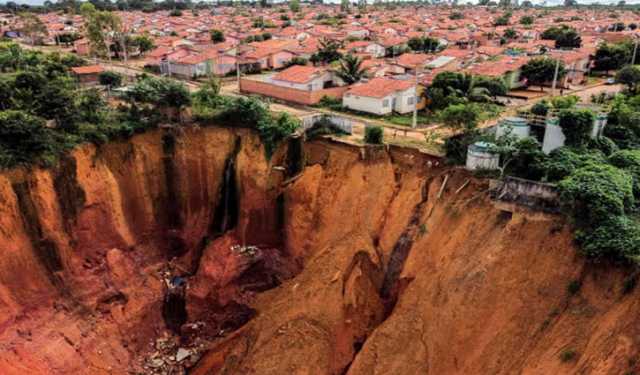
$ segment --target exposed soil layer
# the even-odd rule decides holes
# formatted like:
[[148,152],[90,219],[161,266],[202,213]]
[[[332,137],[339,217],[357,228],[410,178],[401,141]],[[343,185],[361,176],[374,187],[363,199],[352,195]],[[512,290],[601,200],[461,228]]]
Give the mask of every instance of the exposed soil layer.
[[437,167],[437,160],[410,150],[350,146],[330,141],[286,142],[269,161],[256,135],[243,129],[205,128],[179,131],[161,130],[137,136],[127,142],[79,148],[52,169],[13,170],[0,176],[0,374],[9,374],[231,374],[623,374],[636,372],[640,329],[635,320],[639,299],[627,270],[606,265],[587,265],[573,248],[571,230],[560,217],[500,205],[489,199],[486,184],[459,170]]

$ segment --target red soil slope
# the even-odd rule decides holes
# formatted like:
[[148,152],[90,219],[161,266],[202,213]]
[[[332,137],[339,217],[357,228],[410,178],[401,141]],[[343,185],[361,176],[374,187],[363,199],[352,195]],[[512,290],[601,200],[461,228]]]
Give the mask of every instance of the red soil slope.
[[[571,231],[562,218],[498,205],[486,196],[487,185],[458,170],[433,167],[434,160],[414,152],[396,149],[360,148],[327,141],[305,144],[306,169],[294,179],[287,170],[288,148],[283,147],[268,161],[257,137],[249,131],[208,128],[168,136],[165,130],[137,136],[128,142],[82,147],[52,169],[15,170],[0,175],[0,374],[119,374],[151,371],[140,366],[139,359],[155,349],[149,345],[166,331],[162,315],[167,273],[187,278],[186,308],[190,322],[206,322],[208,352],[197,365],[192,374],[572,374],[622,374],[635,372],[638,352],[637,291],[622,293],[627,271],[609,265],[587,265],[573,248]],[[237,223],[222,208],[229,197],[236,197]],[[580,281],[582,286],[574,295],[566,290],[571,281]],[[215,232],[221,225],[229,230],[223,234]]]

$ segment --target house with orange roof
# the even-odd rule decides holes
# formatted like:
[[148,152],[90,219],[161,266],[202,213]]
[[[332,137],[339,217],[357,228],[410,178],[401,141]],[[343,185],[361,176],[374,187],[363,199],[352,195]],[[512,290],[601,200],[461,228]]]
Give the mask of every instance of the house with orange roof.
[[417,69],[420,70],[426,67],[431,60],[433,60],[432,56],[422,53],[404,53],[396,59],[396,64],[404,68],[409,72],[414,71]]
[[99,76],[104,70],[103,66],[97,65],[89,65],[91,66],[86,66],[72,67],[71,70],[75,77],[81,85],[87,86],[96,85],[99,81]]
[[417,97],[417,86],[413,80],[403,80],[388,78],[375,78],[369,81],[354,85],[344,94],[342,103],[344,107],[354,110],[380,115],[385,115],[394,112],[403,114],[413,111],[416,105]]
[[240,80],[240,88],[241,92],[266,96],[285,101],[307,105],[316,104],[325,96],[339,98],[348,88],[343,85],[342,81],[337,78],[334,72],[324,68],[311,66],[294,65],[282,71],[267,76],[251,77],[245,77]]
[[370,41],[352,41],[354,42],[347,43],[344,48],[348,53],[360,53],[367,54],[374,58],[384,57],[386,52],[386,48],[380,44],[376,42]]

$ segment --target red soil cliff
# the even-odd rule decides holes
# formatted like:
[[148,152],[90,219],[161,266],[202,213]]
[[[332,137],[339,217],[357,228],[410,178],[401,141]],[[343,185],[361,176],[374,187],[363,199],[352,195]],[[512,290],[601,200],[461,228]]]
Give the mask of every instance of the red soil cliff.
[[[285,145],[268,161],[257,136],[245,130],[209,129],[149,132],[126,142],[80,148],[51,169],[14,170],[0,175],[0,374],[119,374],[148,371],[137,362],[166,328],[162,314],[168,269],[188,279],[186,306],[189,321],[201,321],[218,336],[208,341],[207,352],[191,374],[572,374],[622,374],[635,372],[639,334],[635,319],[638,291],[623,292],[627,270],[606,265],[588,265],[574,250],[571,231],[562,218],[499,205],[488,198],[486,184],[456,170],[434,167],[436,160],[409,150],[355,147],[329,141],[314,141],[304,145],[306,168],[294,178],[290,166],[292,148]],[[583,285],[574,295],[566,290],[573,280]]]

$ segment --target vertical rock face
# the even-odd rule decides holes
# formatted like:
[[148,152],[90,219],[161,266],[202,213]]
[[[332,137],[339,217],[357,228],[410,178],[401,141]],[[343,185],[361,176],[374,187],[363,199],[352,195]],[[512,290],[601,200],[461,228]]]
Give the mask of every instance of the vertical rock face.
[[282,176],[273,178],[258,137],[248,131],[212,128],[203,130],[159,131],[137,136],[127,142],[109,144],[99,148],[87,145],[76,150],[51,169],[14,170],[0,175],[0,344],[0,364],[3,374],[92,373],[124,373],[136,350],[147,344],[146,339],[164,323],[160,314],[164,286],[158,272],[165,261],[177,255],[176,267],[188,275],[197,268],[204,244],[214,235],[211,228],[215,209],[219,206],[226,160],[237,159],[233,179],[237,182],[238,194],[247,197],[230,202],[245,218],[238,220],[238,232],[252,241],[252,232],[265,231],[256,236],[258,241],[274,240],[272,202],[268,184],[277,185]]
[[[80,147],[52,169],[14,170],[0,174],[0,370],[1,374],[122,374],[132,369],[139,353],[150,350],[149,340],[166,328],[162,312],[178,332],[184,319],[201,322],[219,334],[192,374],[504,374],[621,373],[637,371],[639,329],[635,321],[639,295],[623,269],[586,265],[573,249],[570,230],[561,218],[497,206],[486,195],[486,185],[457,170],[435,167],[437,160],[410,150],[356,147],[330,141],[288,142],[268,161],[258,137],[247,130],[209,128],[150,132],[121,143]],[[576,294],[567,293],[567,284],[578,280],[582,286]],[[179,292],[170,305],[164,297],[168,289]]]

